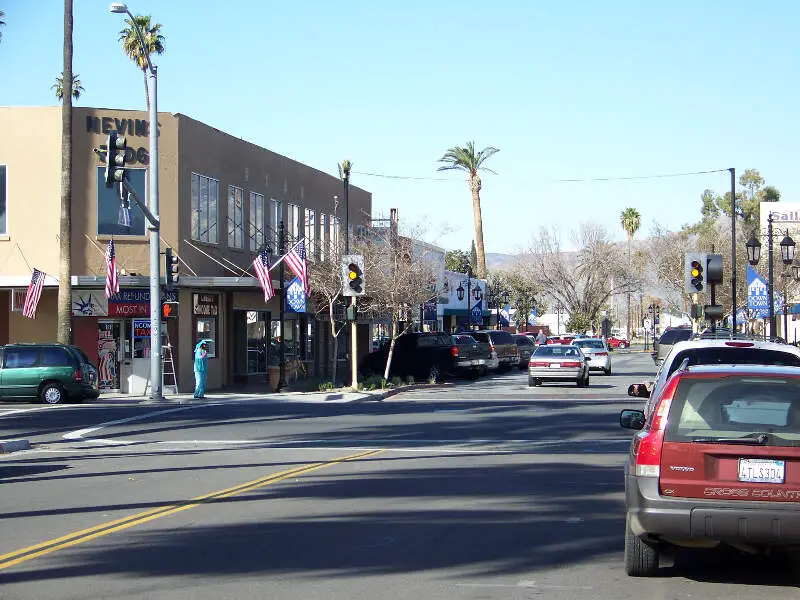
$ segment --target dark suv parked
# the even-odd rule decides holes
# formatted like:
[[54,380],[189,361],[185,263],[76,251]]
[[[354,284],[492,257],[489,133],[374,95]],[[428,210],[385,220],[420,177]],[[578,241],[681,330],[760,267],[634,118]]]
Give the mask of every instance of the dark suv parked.
[[665,330],[654,344],[654,350],[652,354],[653,359],[657,365],[661,363],[675,344],[680,341],[685,341],[690,340],[693,334],[692,328],[687,326],[682,326],[678,327],[670,327]]
[[97,371],[83,352],[78,347],[52,343],[39,344],[11,344],[0,347],[0,398],[7,399],[37,398],[47,404],[57,404],[68,400],[77,401],[87,398],[95,398],[99,395]]
[[488,342],[497,356],[498,362],[498,372],[504,372],[509,370],[513,367],[518,367],[520,358],[520,352],[516,342],[510,333],[502,330],[484,330],[480,331],[473,331],[467,332],[480,342]]

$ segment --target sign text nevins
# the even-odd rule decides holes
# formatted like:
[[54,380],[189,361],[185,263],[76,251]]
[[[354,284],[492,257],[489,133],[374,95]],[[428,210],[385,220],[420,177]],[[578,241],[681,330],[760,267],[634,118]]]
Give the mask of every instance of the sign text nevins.
[[105,135],[113,131],[117,131],[121,135],[147,137],[149,134],[149,121],[138,119],[123,119],[111,117],[102,117],[86,116],[86,129],[88,133],[104,134]]

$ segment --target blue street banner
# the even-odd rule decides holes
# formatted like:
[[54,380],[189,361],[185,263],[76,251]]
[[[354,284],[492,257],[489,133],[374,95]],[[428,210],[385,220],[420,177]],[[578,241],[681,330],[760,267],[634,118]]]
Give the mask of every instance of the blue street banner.
[[483,314],[482,303],[482,298],[471,307],[471,311],[473,320],[478,319],[482,319]]
[[509,326],[510,312],[510,307],[508,304],[500,309],[500,322],[501,326]]
[[286,291],[286,309],[288,312],[301,313],[306,313],[306,295],[300,278],[296,277],[288,284]]
[[529,325],[533,326],[537,325],[537,312],[535,308],[531,310],[527,320],[528,324]]
[[[765,280],[749,265],[747,265],[747,308],[754,312],[755,318],[767,318],[769,314],[768,286]],[[774,312],[779,312],[783,310],[784,299],[780,293],[774,293]]]

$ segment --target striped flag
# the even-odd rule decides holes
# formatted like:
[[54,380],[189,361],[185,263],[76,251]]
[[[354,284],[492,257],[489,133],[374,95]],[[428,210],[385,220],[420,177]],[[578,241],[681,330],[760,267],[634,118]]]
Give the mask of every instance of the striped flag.
[[268,258],[266,250],[264,250],[259,254],[257,255],[253,262],[254,270],[264,292],[265,303],[274,296],[274,291],[269,273]]
[[44,281],[46,274],[34,268],[33,271],[31,281],[28,287],[23,309],[23,316],[30,319],[35,319],[38,304],[41,297]]
[[105,255],[106,269],[106,277],[105,294],[106,298],[110,298],[113,295],[119,292],[119,281],[116,266],[116,261],[114,244],[113,239],[108,242],[107,250]]
[[310,292],[308,276],[308,268],[306,259],[305,240],[302,240],[292,248],[284,257],[284,259],[294,273],[301,281],[307,297],[310,297]]

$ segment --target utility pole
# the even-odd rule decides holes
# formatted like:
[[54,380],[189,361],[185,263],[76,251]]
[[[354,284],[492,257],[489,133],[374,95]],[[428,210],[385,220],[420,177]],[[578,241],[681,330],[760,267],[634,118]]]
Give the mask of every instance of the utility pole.
[[357,330],[355,318],[356,316],[356,297],[354,296],[350,298],[350,303],[353,319],[351,322],[350,332],[351,352],[351,386],[353,391],[358,391],[357,368]]
[[[286,293],[284,260],[281,259],[279,267],[279,277],[281,289],[280,294],[280,307],[279,311],[280,329],[279,352],[279,379],[276,387],[276,391],[280,391],[286,387],[285,370],[285,355],[284,351],[285,335],[285,305]],[[286,243],[285,234],[284,222],[282,219],[279,224],[279,247],[278,252],[280,257],[284,256]]]

